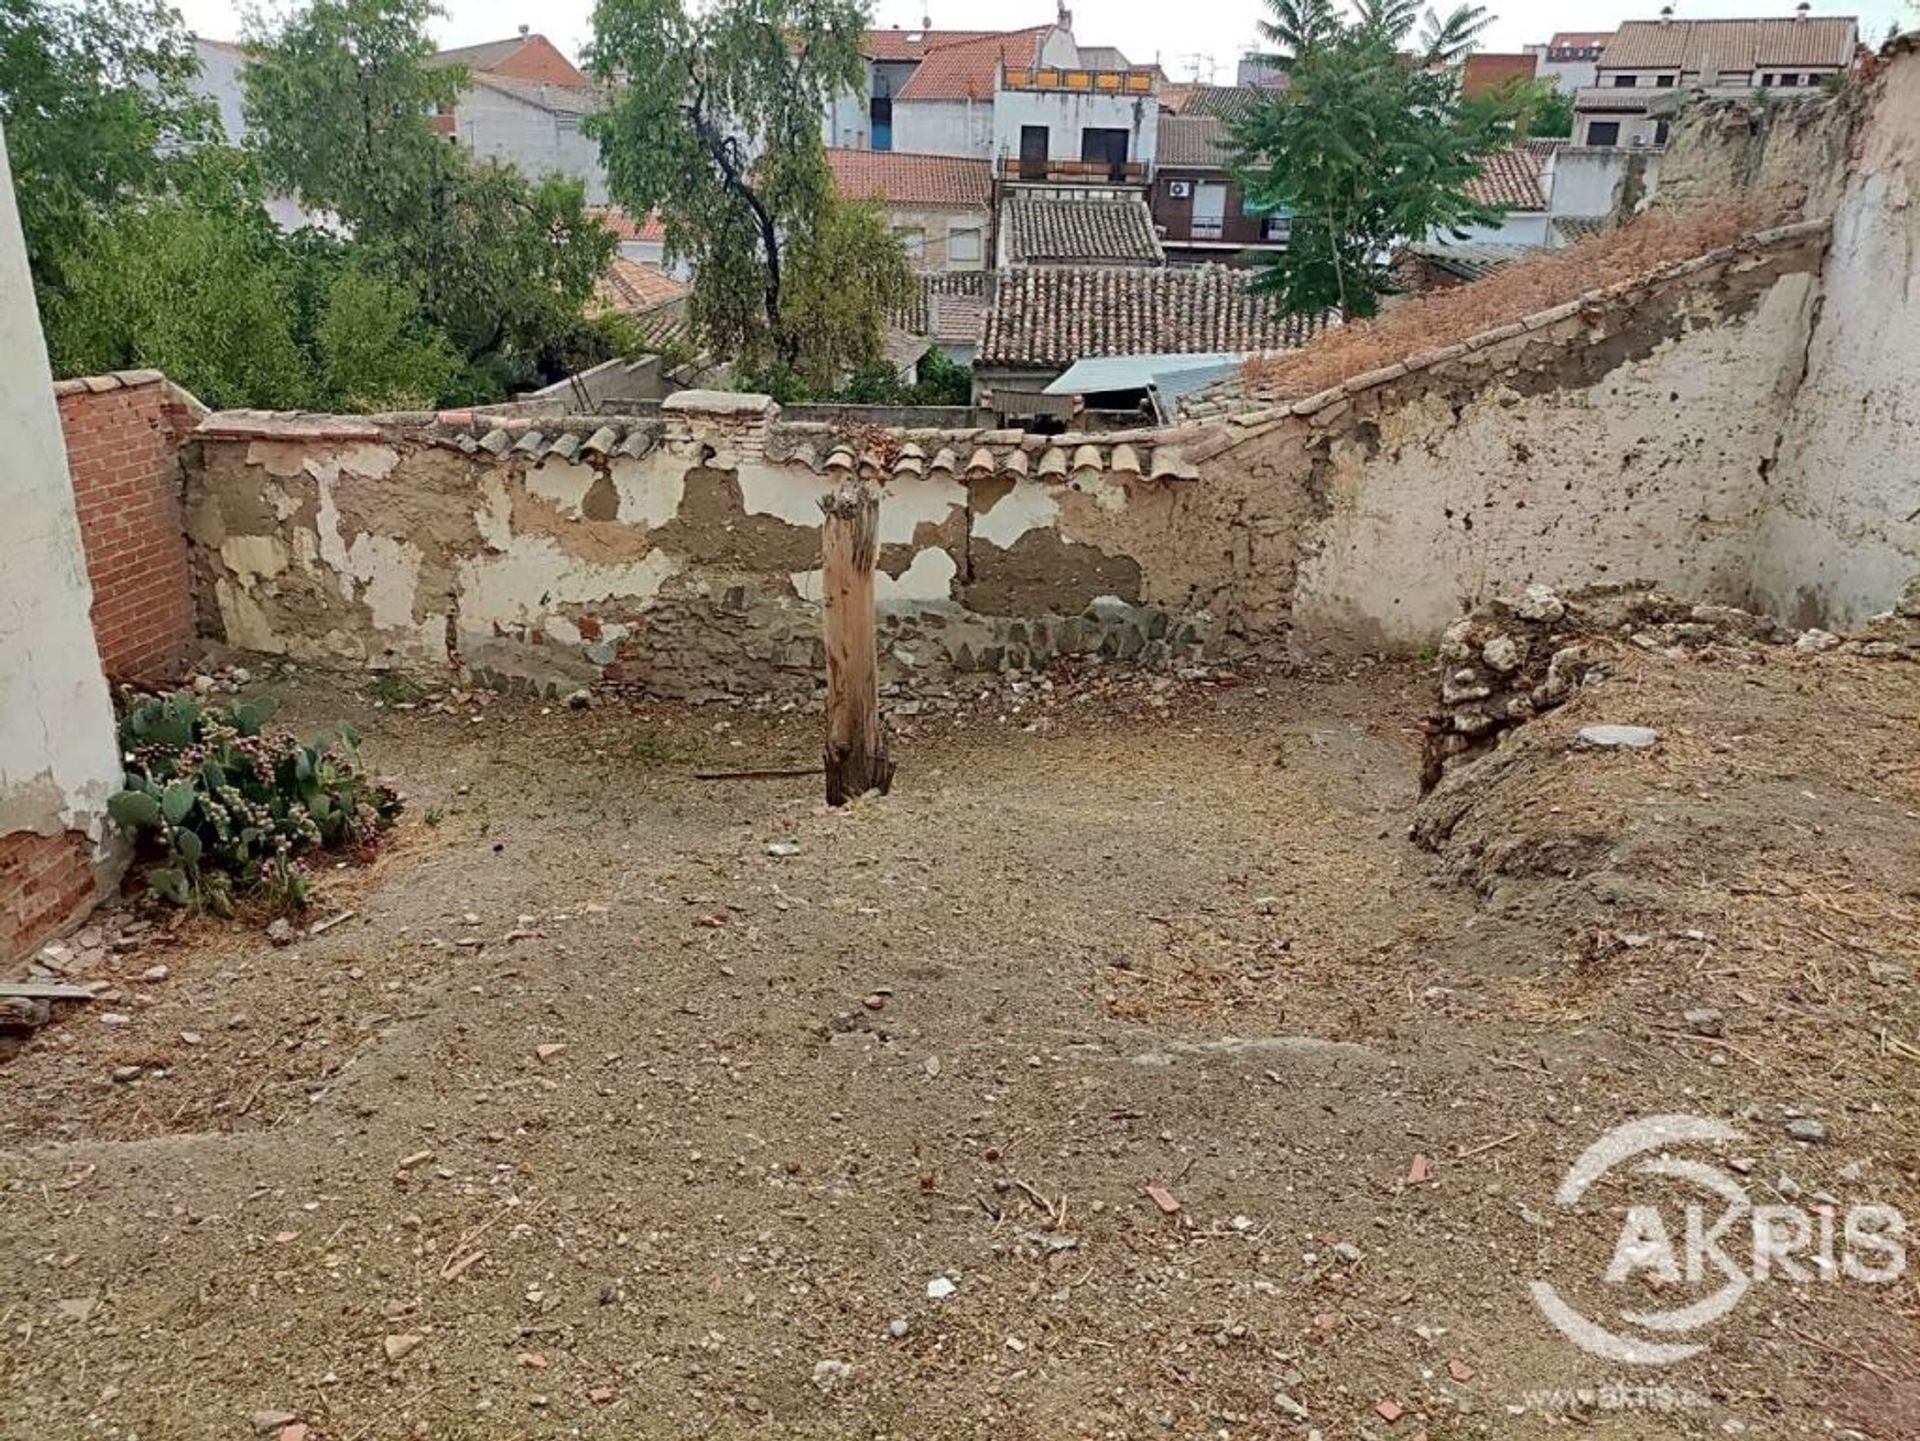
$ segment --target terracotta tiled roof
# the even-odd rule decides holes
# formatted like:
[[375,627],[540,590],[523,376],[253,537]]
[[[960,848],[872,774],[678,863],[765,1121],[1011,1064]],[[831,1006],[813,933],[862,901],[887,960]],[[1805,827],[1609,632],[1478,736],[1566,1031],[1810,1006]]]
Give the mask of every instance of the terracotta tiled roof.
[[1624,21],[1597,62],[1601,69],[1678,69],[1689,72],[1712,66],[1723,72],[1748,72],[1757,67],[1770,68],[1801,66],[1842,67],[1850,63],[1858,42],[1857,22],[1852,16],[1797,19]]
[[436,66],[461,65],[474,73],[490,72],[524,80],[568,86],[585,86],[588,79],[544,35],[530,34],[442,51],[431,57],[428,63]]
[[1532,79],[1536,72],[1536,56],[1529,54],[1502,54],[1481,52],[1469,56],[1464,67],[1462,89],[1464,96],[1475,97],[1487,93],[1517,78]]
[[992,34],[933,46],[894,98],[898,101],[955,101],[990,98],[993,93],[1001,62],[1017,66],[1036,64],[1041,39],[1051,27],[1037,27],[1027,30]]
[[1532,140],[1518,143],[1489,157],[1481,173],[1468,187],[1469,194],[1479,202],[1512,211],[1545,211],[1548,207],[1548,199],[1542,181],[1547,162],[1563,142],[1556,140]]
[[1323,326],[1321,317],[1281,316],[1273,298],[1250,293],[1250,272],[1215,266],[1185,268],[1060,267],[1020,269],[1001,276],[978,357],[981,364],[1058,368],[1087,357],[1285,349],[1297,346]]
[[926,335],[947,344],[979,344],[992,287],[992,277],[985,271],[927,272],[916,276],[915,297],[906,308],[891,317],[891,323],[911,334]]
[[853,200],[879,200],[904,205],[950,206],[986,210],[991,204],[991,169],[989,161],[964,157],[830,148],[826,154],[838,194]]
[[929,50],[944,44],[988,38],[1002,32],[987,30],[909,30],[892,28],[867,30],[864,53],[872,60],[887,62],[918,60]]
[[658,268],[616,255],[595,290],[601,302],[609,308],[630,313],[644,312],[685,298],[690,293],[690,286]]
[[665,242],[664,226],[657,212],[650,212],[642,221],[636,222],[629,212],[619,207],[597,207],[588,210],[621,240],[651,242]]
[[1213,116],[1162,113],[1157,128],[1156,165],[1161,169],[1225,169],[1229,162],[1230,135],[1227,123]]
[[1052,199],[1017,196],[1007,201],[1001,214],[1007,237],[1007,253],[1012,263],[1022,265],[1057,263],[1159,263],[1165,259],[1147,205],[1138,198],[1115,200]]

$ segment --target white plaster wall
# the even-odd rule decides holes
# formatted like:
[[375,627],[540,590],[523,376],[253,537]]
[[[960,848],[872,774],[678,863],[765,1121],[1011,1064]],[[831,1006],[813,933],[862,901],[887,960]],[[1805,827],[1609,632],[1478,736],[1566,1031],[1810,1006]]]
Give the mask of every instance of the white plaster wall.
[[1046,125],[1049,129],[1049,158],[1078,161],[1082,156],[1082,130],[1089,128],[1129,130],[1128,159],[1152,165],[1157,155],[1158,102],[1155,97],[1057,91],[1000,91],[994,96],[992,146],[995,155],[1012,157],[1020,154],[1020,136],[1023,125]]
[[90,620],[91,594],[47,356],[35,306],[4,142],[0,135],[0,436],[5,436],[5,461],[0,463],[0,513],[6,516],[6,556],[0,567],[0,834],[24,830],[49,835],[75,829],[88,833],[101,860],[109,859],[104,807],[122,782],[114,718]]
[[1920,574],[1920,296],[1915,285],[1920,229],[1920,56],[1906,55],[1892,62],[1862,140],[1859,159],[1834,218],[1820,316],[1807,353],[1807,371],[1787,418],[1777,473],[1778,502],[1763,528],[1755,567],[1757,594],[1766,605],[1798,624],[1847,624],[1889,607],[1908,580]]
[[482,84],[473,84],[460,97],[455,108],[455,134],[475,155],[512,164],[531,180],[555,173],[583,181],[588,204],[606,204],[609,197],[597,144],[580,132],[577,123],[563,124],[563,118]]
[[896,100],[894,108],[894,149],[901,152],[990,158],[993,153],[994,104],[991,99],[976,101],[924,101]]
[[1710,314],[1645,357],[1617,365],[1594,386],[1527,395],[1498,384],[1468,403],[1457,419],[1440,395],[1380,414],[1378,444],[1336,443],[1325,490],[1330,513],[1310,532],[1300,564],[1293,611],[1296,636],[1315,649],[1375,645],[1411,648],[1426,643],[1457,615],[1497,593],[1515,591],[1531,582],[1571,587],[1643,579],[1699,599],[1736,603],[1747,599],[1753,539],[1770,496],[1762,462],[1771,458],[1805,345],[1816,278],[1804,272],[1780,277],[1746,316],[1713,324]]
[[[1636,152],[1629,149],[1578,146],[1561,148],[1554,157],[1549,208],[1551,215],[1581,218],[1603,217],[1611,213]],[[1651,193],[1657,184],[1660,154],[1640,152],[1637,157],[1645,165],[1645,192]]]
[[[1548,242],[1550,223],[1545,212],[1509,211],[1498,225],[1477,225],[1465,227],[1464,243],[1480,243],[1544,247]],[[1434,237],[1435,244],[1453,243],[1452,232],[1443,232]]]

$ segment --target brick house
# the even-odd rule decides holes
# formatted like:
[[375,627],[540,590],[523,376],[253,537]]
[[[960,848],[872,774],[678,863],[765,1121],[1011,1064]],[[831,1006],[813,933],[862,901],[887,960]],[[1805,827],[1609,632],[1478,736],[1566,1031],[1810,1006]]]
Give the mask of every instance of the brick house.
[[433,116],[435,127],[477,155],[511,164],[531,179],[556,173],[582,181],[590,204],[604,204],[609,194],[597,144],[581,133],[581,121],[606,106],[605,95],[546,38],[523,29],[517,37],[438,52],[429,63],[465,66],[470,83],[449,112]]
[[1173,108],[1164,109],[1158,120],[1157,167],[1149,193],[1152,212],[1168,258],[1172,263],[1250,263],[1261,250],[1284,249],[1291,225],[1287,216],[1262,214],[1247,205],[1230,167],[1231,126],[1271,93],[1252,86],[1218,87],[1193,86],[1168,95]]

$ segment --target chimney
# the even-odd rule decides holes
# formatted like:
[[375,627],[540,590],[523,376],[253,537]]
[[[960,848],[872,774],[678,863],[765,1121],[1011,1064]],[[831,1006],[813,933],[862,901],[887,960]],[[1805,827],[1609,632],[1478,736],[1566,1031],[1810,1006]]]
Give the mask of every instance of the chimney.
[[1806,22],[1809,18],[1811,7],[1807,0],[1800,0],[1795,9],[1796,22]]
[[1666,25],[1671,23],[1674,16],[1674,7],[1670,4],[1662,6],[1659,12],[1659,17],[1661,25]]
[[521,23],[517,28],[519,35],[524,38],[530,34],[530,26],[525,23]]
[[1057,23],[1059,28],[1071,32],[1073,20],[1072,13],[1067,7],[1063,0],[1057,0]]

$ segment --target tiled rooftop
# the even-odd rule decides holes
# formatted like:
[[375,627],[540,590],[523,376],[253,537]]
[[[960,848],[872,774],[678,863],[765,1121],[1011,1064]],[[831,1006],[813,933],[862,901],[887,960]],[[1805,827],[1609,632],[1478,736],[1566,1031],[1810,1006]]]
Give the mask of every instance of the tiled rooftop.
[[1685,20],[1678,19],[1623,22],[1598,59],[1601,70],[1628,68],[1699,70],[1710,65],[1724,72],[1748,72],[1757,67],[1772,68],[1798,66],[1841,67],[1850,63],[1858,42],[1858,26],[1854,17],[1781,19]]
[[615,255],[596,290],[602,303],[613,309],[629,313],[640,313],[683,299],[690,293],[690,286],[658,268]]
[[1156,162],[1161,169],[1226,169],[1229,163],[1230,133],[1226,122],[1213,116],[1163,113],[1158,120]]
[[1008,258],[1016,265],[1075,263],[1153,264],[1164,261],[1164,252],[1157,237],[1149,209],[1142,199],[1106,200],[1050,199],[1015,195],[1003,207],[1002,222],[1006,228]]
[[891,318],[893,323],[910,334],[925,335],[945,344],[977,345],[981,339],[992,282],[990,274],[984,271],[926,272],[916,276],[915,297],[908,307]]
[[1000,65],[1027,66],[1036,62],[1041,40],[1050,27],[1043,26],[1021,31],[994,33],[935,45],[927,50],[918,67],[896,94],[896,102],[988,100],[993,94]]
[[1546,166],[1554,154],[1565,142],[1558,140],[1530,140],[1518,143],[1489,157],[1481,173],[1468,187],[1469,193],[1481,203],[1519,212],[1538,212],[1548,209],[1548,199],[1543,181]]
[[981,364],[1051,368],[1096,356],[1278,350],[1297,347],[1324,325],[1322,317],[1280,316],[1273,298],[1250,293],[1250,272],[1215,266],[1185,268],[1091,267],[1032,267],[1002,275],[978,358]]
[[845,198],[861,201],[882,201],[900,205],[949,207],[985,210],[991,205],[992,182],[989,161],[965,157],[832,148],[825,151],[837,191]]

